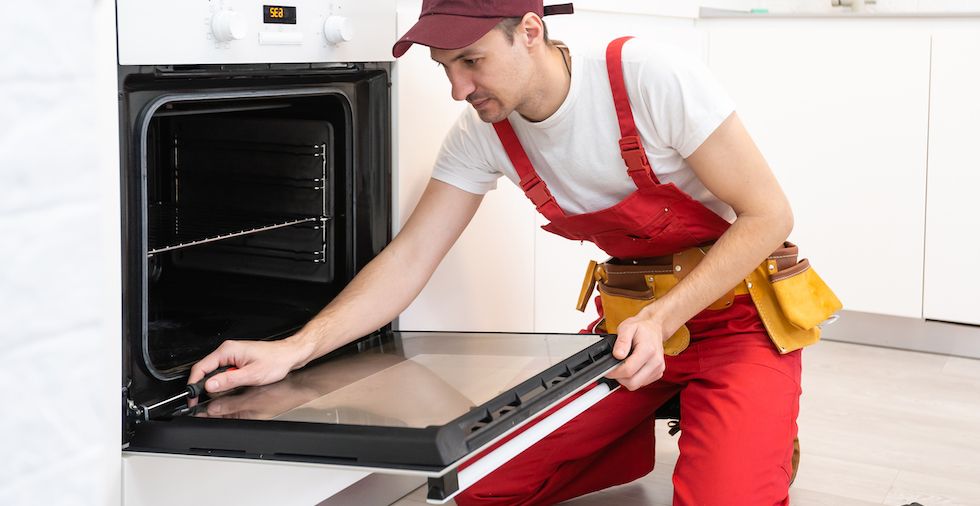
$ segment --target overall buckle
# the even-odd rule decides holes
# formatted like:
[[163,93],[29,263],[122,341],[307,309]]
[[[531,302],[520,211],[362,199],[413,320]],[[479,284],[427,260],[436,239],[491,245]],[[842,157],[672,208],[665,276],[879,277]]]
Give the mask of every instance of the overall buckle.
[[650,165],[638,136],[628,136],[622,138],[619,142],[622,157],[628,168],[628,172],[634,172],[641,171],[645,172],[650,170]]
[[538,209],[555,200],[547,187],[539,177],[536,176],[525,182],[521,182],[520,185],[526,195]]

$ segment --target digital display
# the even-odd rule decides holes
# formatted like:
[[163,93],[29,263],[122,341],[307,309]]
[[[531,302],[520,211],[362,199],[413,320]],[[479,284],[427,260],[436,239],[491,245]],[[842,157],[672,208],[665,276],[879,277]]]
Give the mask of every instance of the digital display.
[[286,6],[281,6],[263,5],[263,22],[269,24],[297,24],[296,7]]

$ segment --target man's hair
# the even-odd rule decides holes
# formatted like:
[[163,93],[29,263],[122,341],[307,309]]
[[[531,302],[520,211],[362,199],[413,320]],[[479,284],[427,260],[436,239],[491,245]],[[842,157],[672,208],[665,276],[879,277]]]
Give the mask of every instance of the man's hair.
[[[514,34],[524,17],[509,17],[501,20],[495,28],[503,32],[512,45],[514,41]],[[543,39],[546,44],[551,44],[548,34],[547,26],[542,18],[543,32]]]

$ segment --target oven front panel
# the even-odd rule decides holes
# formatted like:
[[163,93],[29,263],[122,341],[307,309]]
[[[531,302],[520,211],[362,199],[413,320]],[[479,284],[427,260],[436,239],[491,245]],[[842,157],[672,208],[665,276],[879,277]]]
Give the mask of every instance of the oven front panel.
[[117,13],[119,60],[120,65],[177,65],[200,64],[269,63],[375,62],[392,61],[391,48],[396,39],[396,0],[171,0],[165,1],[117,0]]

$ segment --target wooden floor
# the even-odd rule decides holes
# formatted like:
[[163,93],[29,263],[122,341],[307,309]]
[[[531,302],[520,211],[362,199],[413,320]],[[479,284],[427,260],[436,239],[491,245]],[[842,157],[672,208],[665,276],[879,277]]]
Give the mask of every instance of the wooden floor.
[[[824,506],[903,505],[915,501],[925,506],[980,505],[980,361],[976,360],[824,341],[804,352],[803,393],[799,420],[802,456],[799,474],[791,490],[791,503],[797,506]],[[565,503],[569,506],[632,505],[671,505],[672,488],[670,478],[678,454],[676,439],[667,435],[663,422],[657,426],[657,467],[651,474],[635,482],[585,496]],[[425,505],[422,488],[394,504],[401,506]]]

